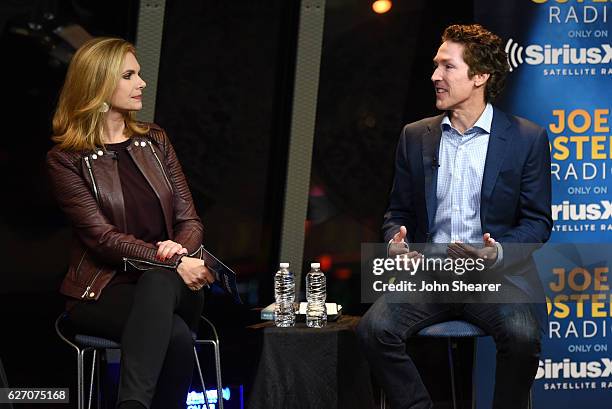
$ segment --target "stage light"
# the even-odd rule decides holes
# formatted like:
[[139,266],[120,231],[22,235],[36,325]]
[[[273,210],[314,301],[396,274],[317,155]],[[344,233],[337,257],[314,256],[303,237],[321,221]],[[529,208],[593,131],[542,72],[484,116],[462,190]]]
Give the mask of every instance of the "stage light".
[[349,279],[352,275],[352,270],[348,268],[339,268],[335,270],[333,275],[336,279],[344,281]]
[[320,255],[318,259],[319,259],[320,266],[323,271],[328,272],[330,271],[333,263],[331,255],[325,254],[321,254],[323,255]]
[[393,3],[389,0],[376,0],[376,1],[372,3],[372,7],[373,11],[379,14],[382,14],[388,12],[391,8]]

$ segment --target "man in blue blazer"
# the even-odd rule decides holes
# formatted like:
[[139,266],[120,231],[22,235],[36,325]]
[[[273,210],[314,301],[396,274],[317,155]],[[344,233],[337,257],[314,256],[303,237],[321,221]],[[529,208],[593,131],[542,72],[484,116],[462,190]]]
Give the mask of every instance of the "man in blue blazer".
[[[395,177],[383,228],[384,238],[395,252],[411,243],[448,243],[448,256],[455,258],[483,258],[487,265],[487,273],[501,275],[505,297],[525,303],[418,304],[392,302],[388,295],[380,297],[362,319],[358,328],[358,335],[373,371],[386,393],[392,408],[430,409],[432,402],[406,349],[405,340],[427,326],[443,321],[461,319],[474,323],[493,337],[498,348],[493,409],[527,409],[529,393],[539,363],[541,322],[538,316],[545,304],[533,305],[542,289],[531,253],[534,248],[548,240],[552,227],[551,202],[550,153],[548,138],[544,129],[524,119],[507,114],[492,106],[491,102],[502,90],[508,70],[507,58],[500,38],[479,25],[453,25],[446,29],[434,61],[435,69],[431,77],[436,95],[436,107],[446,113],[406,125],[401,133],[396,156]],[[418,253],[406,251],[408,257],[419,257]],[[480,248],[466,243],[483,243]]]

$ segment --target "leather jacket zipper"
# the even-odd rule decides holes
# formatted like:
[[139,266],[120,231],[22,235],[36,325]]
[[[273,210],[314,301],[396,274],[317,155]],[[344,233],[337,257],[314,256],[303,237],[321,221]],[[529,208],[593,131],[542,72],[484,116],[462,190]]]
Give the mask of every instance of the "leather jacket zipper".
[[99,198],[98,191],[93,173],[92,168],[92,167],[89,161],[89,157],[85,156],[84,159],[91,179],[96,201],[99,202]]
[[144,260],[136,260],[128,259],[127,257],[123,257],[124,265],[124,271],[127,271],[127,265],[128,263],[133,267],[137,269],[142,271],[145,270],[136,266],[132,261],[136,262],[137,263],[147,264],[153,266],[166,268],[173,267],[173,266],[165,264],[157,263],[152,262]]
[[168,185],[171,191],[173,191],[173,189],[172,185],[160,160],[151,142],[152,141],[147,141],[155,158]]
[[81,296],[81,298],[85,298],[88,294],[90,290],[101,273],[102,271],[101,267],[97,272],[93,278],[89,283],[84,292]]
[[[127,266],[128,264],[138,270],[143,271],[147,269],[139,268],[134,262],[153,266],[166,268],[171,267],[175,268],[178,266],[170,266],[166,264],[157,263],[145,260],[130,259],[126,257],[123,257],[124,267],[124,271],[127,271]],[[193,252],[191,254],[187,254],[187,256],[191,257],[195,255],[196,253],[200,253],[200,258],[203,246],[201,245]]]
[[88,250],[86,248],[83,253],[78,264],[76,268],[76,274],[78,275],[79,270],[82,263]]
[[187,255],[190,257],[192,257],[197,254],[195,253],[200,253],[200,256],[197,258],[202,258],[202,251],[203,245],[200,245],[195,251],[190,254]]

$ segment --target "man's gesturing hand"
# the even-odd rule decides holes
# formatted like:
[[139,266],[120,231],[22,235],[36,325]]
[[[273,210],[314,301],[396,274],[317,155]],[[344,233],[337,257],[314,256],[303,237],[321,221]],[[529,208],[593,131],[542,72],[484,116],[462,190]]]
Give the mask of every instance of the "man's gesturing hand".
[[401,226],[399,231],[394,235],[388,247],[388,257],[394,258],[400,255],[409,259],[415,258],[422,257],[422,255],[416,251],[410,251],[408,245],[405,241],[407,234],[407,230],[405,226]]
[[497,259],[498,255],[498,249],[495,240],[491,237],[490,233],[485,233],[483,236],[483,241],[484,247],[478,248],[458,241],[448,245],[448,255],[451,257],[456,259],[461,258],[465,259],[472,258],[470,259],[480,258],[484,260],[486,265],[489,266],[493,265]]
[[398,243],[405,242],[405,238],[407,235],[407,230],[405,226],[401,226],[399,231],[393,236],[392,241],[394,243]]
[[398,255],[405,254],[409,253],[409,249],[405,239],[407,235],[407,230],[405,226],[401,226],[399,231],[394,235],[389,244],[388,249],[388,257],[394,258]]

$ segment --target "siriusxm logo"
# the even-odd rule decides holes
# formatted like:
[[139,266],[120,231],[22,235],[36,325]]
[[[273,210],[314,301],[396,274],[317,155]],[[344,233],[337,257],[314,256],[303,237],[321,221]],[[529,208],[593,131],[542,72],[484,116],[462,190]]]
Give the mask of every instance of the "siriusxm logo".
[[552,205],[552,214],[553,220],[571,221],[598,220],[607,220],[612,218],[612,202],[603,199],[600,203],[578,204],[572,204],[568,201],[564,201],[560,204],[556,204]]
[[598,361],[582,362],[572,362],[569,358],[565,358],[562,362],[553,362],[549,358],[539,362],[539,366],[536,375],[536,379],[559,379],[557,378],[570,379],[597,378],[604,378],[612,376],[612,361],[608,358],[602,358]]
[[534,44],[525,47],[521,46],[510,37],[505,47],[511,71],[523,63],[531,65],[557,65],[562,64],[567,65],[590,64],[608,64],[612,63],[612,46],[609,44],[602,44],[598,47],[582,48],[571,47],[570,45],[566,44],[559,48],[553,47],[549,44],[542,45]]

